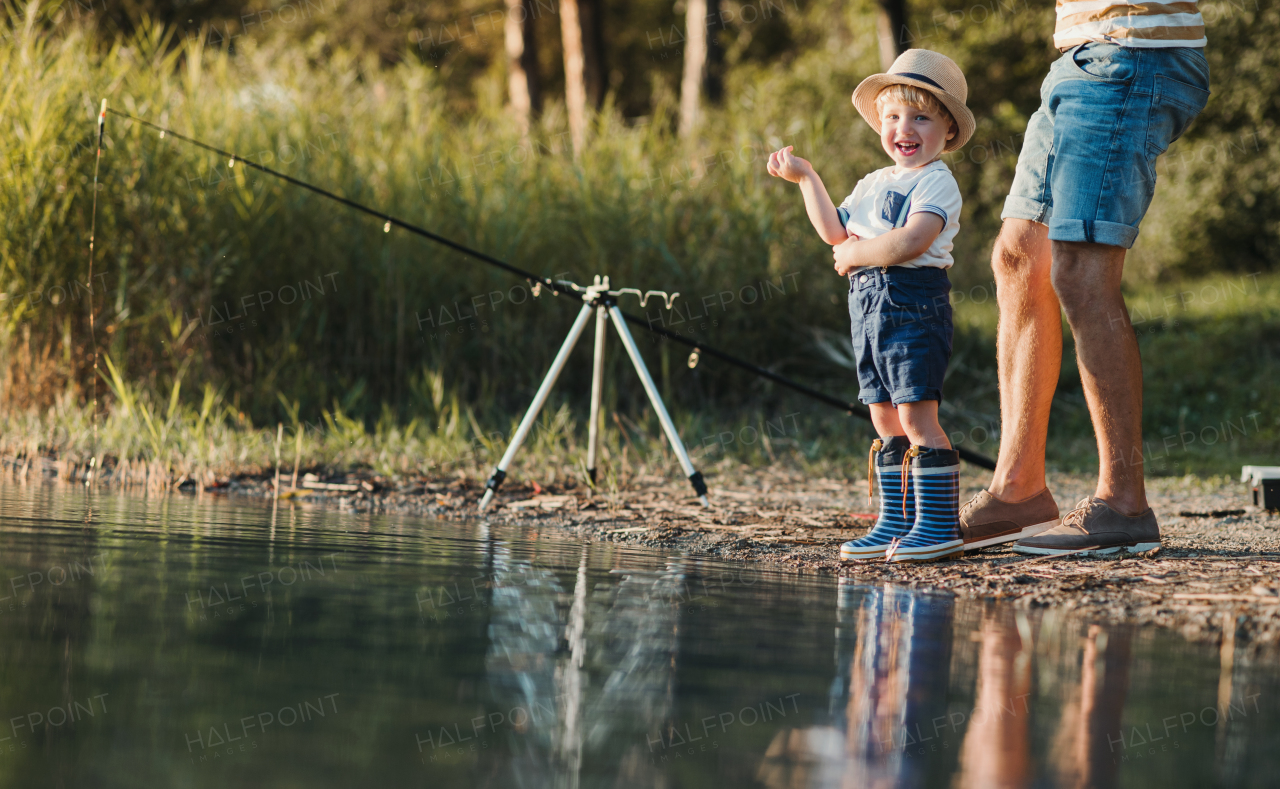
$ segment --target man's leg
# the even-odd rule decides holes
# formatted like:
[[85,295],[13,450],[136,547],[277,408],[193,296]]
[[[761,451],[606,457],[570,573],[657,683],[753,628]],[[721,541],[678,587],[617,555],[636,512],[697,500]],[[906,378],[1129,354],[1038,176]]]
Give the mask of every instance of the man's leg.
[[1001,415],[1001,443],[995,472],[989,490],[997,498],[1006,502],[1020,502],[1046,489],[1045,458],[1050,407],[1061,369],[1062,335],[1059,301],[1051,280],[1052,260],[1046,226],[1035,221],[1006,218],[993,250],[992,266],[996,281],[999,312],[997,351]]
[[1142,382],[1139,349],[1120,289],[1125,251],[1121,246],[1090,242],[1052,241],[1052,282],[1075,338],[1078,366],[1098,445],[1100,474],[1096,495],[1062,518],[1061,526],[1017,541],[1012,550],[1033,555],[1058,555],[1083,552],[1107,554],[1119,552],[1141,553],[1161,546],[1158,522],[1145,500],[1141,438]]
[[1074,336],[1079,370],[1098,445],[1100,473],[1096,496],[1124,515],[1135,516],[1148,509],[1144,489],[1141,423],[1142,407],[1142,372],[1138,344],[1121,291],[1121,278],[1126,249],[1097,243],[1054,241],[1052,245],[1052,282]]
[[1141,448],[1141,368],[1137,345],[1120,290],[1125,249],[1132,247],[1155,188],[1154,157],[1169,147],[1208,100],[1208,66],[1199,48],[1177,47],[1146,49],[1090,43],[1071,49],[1042,86],[1043,110],[1053,115],[1051,176],[1052,209],[1047,221],[1052,247],[1052,284],[1075,336],[1078,364],[1097,439],[1101,472],[1096,494],[1062,518],[1061,525],[1034,536],[1019,538],[1013,551],[1051,556],[1079,552],[1147,552],[1161,545],[1158,521],[1145,502]]

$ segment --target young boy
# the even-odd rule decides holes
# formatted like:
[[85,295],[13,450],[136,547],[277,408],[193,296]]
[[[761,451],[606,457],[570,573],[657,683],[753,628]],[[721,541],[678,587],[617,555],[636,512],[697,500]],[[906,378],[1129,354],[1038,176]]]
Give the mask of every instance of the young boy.
[[965,104],[968,84],[956,63],[939,53],[914,49],[900,55],[887,73],[865,79],[853,94],[853,104],[881,138],[882,147],[895,164],[865,176],[837,209],[810,163],[793,155],[789,146],[770,155],[768,172],[800,185],[809,218],[821,237],[833,247],[836,273],[850,278],[849,306],[861,401],[869,407],[878,438],[872,443],[867,481],[874,465],[882,498],[878,522],[866,537],[843,544],[840,557],[846,560],[886,558],[891,562],[929,561],[963,553],[958,521],[958,456],[937,420],[944,376],[951,353],[953,328],[947,275],[962,202],[957,183],[939,156],[962,147],[974,132],[975,120]]

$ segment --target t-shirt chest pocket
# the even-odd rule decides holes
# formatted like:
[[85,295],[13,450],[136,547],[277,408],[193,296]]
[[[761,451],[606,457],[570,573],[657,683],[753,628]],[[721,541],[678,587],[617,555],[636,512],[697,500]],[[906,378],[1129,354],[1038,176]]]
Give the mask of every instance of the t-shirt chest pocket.
[[890,190],[886,192],[881,204],[881,218],[893,226],[897,228],[900,217],[907,202],[907,195]]
[[912,204],[911,198],[918,183],[911,186],[904,194],[891,189],[887,190],[881,202],[881,218],[888,223],[895,229],[905,226]]

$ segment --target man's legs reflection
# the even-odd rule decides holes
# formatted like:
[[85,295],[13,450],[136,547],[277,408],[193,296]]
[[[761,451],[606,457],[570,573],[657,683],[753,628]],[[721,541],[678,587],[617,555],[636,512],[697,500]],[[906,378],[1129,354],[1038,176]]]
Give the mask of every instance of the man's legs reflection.
[[1090,625],[1084,642],[1078,699],[1068,699],[1064,706],[1055,748],[1054,766],[1059,785],[1065,787],[1110,787],[1116,785],[1121,754],[1114,750],[1114,743],[1120,736],[1122,715],[1128,689],[1132,634],[1129,627]]
[[1013,611],[1004,608],[985,612],[981,626],[978,665],[977,700],[965,736],[961,753],[961,771],[957,785],[959,789],[999,789],[1028,786],[1031,778],[1029,744],[1029,711],[1033,644],[1023,642]]

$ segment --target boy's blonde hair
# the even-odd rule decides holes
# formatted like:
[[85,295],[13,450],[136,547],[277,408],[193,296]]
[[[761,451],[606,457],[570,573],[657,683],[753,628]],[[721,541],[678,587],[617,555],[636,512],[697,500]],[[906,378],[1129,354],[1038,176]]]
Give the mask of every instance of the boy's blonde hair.
[[884,88],[876,95],[875,102],[877,113],[882,112],[884,102],[891,100],[897,100],[910,107],[940,114],[948,121],[953,128],[957,127],[956,121],[948,109],[929,91],[912,85],[900,84],[893,84]]

